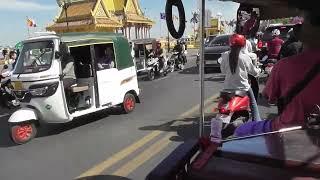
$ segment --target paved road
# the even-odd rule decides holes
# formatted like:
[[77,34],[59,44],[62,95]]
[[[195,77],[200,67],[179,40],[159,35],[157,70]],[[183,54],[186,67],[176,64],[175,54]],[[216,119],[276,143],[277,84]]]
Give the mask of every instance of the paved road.
[[[195,51],[188,55],[188,66],[184,71],[171,73],[166,77],[151,81],[140,81],[140,87],[142,91],[141,98],[142,102],[133,113],[126,115],[119,114],[115,111],[105,111],[82,118],[78,121],[66,124],[45,126],[41,129],[37,138],[25,145],[16,146],[9,140],[6,120],[9,116],[0,117],[0,180],[30,179],[35,180],[67,180],[90,176],[94,179],[128,179],[141,180],[145,178],[146,174],[178,145],[188,139],[197,137],[198,131],[198,125],[196,117],[198,113],[199,91],[199,76],[195,66]],[[215,105],[215,98],[222,86],[223,77],[220,73],[206,74],[206,112],[208,116]],[[274,109],[262,104],[261,109],[263,118],[270,112],[274,112]],[[0,110],[0,114],[6,114],[5,110]]]

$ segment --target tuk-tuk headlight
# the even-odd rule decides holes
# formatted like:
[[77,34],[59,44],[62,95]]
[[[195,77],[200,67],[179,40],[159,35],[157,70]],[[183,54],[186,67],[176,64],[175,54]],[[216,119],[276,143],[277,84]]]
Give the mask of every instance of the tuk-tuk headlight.
[[45,97],[52,96],[56,91],[58,87],[59,83],[60,82],[54,82],[56,83],[46,84],[41,84],[33,85],[29,87],[29,93],[34,97]]

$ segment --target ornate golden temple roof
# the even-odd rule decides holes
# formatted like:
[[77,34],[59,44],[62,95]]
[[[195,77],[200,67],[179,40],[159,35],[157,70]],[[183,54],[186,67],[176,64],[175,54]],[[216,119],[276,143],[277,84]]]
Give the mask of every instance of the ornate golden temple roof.
[[[115,28],[120,28],[128,23],[133,24],[143,24],[151,27],[154,23],[153,21],[144,16],[138,3],[137,0],[84,0],[71,3],[67,8],[67,18],[66,17],[66,13],[64,9],[61,10],[60,14],[53,24],[47,27],[47,30],[53,31],[60,32],[70,31],[77,29],[81,32],[81,29],[86,30],[91,29],[93,30],[97,28],[106,28],[106,30],[111,30]],[[68,19],[68,28],[67,25],[67,21]],[[88,26],[85,28],[83,27]]]

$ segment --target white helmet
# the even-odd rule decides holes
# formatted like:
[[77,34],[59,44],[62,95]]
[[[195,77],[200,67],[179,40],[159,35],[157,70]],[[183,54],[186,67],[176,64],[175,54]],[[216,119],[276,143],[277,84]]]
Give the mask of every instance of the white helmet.
[[276,29],[275,28],[272,32],[272,36],[279,36],[280,34],[280,30]]

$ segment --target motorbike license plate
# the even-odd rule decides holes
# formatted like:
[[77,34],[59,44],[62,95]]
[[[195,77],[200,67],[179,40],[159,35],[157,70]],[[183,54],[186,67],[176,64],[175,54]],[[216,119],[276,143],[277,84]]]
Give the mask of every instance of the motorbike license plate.
[[24,90],[24,88],[22,82],[18,81],[14,82],[12,82],[12,84],[14,88],[14,90]]
[[223,123],[229,124],[231,120],[231,116],[229,115],[221,114],[217,114],[216,118],[217,118],[221,119]]

